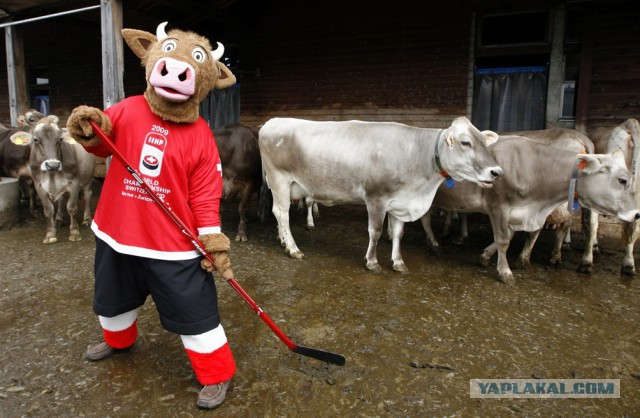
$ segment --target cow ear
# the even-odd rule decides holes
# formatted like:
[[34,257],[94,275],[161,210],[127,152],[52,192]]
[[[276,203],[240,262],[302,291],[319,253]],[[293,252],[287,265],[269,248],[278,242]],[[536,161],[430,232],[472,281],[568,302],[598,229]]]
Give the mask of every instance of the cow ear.
[[121,33],[124,39],[128,45],[130,47],[137,57],[142,59],[146,54],[151,44],[157,41],[157,39],[155,35],[151,33],[144,31],[133,29],[122,29]]
[[225,88],[230,86],[236,83],[236,77],[227,66],[217,60],[215,63],[217,68],[219,72],[219,76],[216,81],[214,88],[219,89]]
[[580,154],[577,156],[578,162],[578,166],[583,173],[588,174],[592,174],[598,171],[602,166],[601,162],[595,155],[591,154]]
[[493,144],[498,141],[499,136],[496,132],[489,130],[484,130],[486,131],[482,131],[482,133],[485,137],[486,141],[486,146],[489,146]]
[[78,142],[68,133],[70,132],[66,131],[64,132],[63,133],[63,139],[62,137],[63,142],[65,142],[71,144],[75,144]]
[[31,144],[32,140],[32,135],[28,132],[23,131],[19,131],[11,135],[10,140],[10,141],[16,145],[23,146],[27,146]]

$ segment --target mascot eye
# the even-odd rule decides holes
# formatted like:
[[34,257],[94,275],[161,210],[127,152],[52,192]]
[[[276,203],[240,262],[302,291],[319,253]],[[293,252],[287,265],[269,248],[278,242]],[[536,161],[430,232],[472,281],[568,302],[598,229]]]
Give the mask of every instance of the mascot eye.
[[177,45],[177,42],[173,39],[169,39],[164,42],[162,46],[162,51],[166,53],[170,52],[176,49]]
[[203,63],[205,61],[207,54],[202,48],[198,47],[192,51],[192,55],[195,60],[199,63]]

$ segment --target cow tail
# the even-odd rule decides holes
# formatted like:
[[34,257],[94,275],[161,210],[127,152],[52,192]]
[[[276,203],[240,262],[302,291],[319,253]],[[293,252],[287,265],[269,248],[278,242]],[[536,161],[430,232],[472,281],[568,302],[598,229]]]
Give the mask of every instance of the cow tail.
[[269,213],[271,213],[273,205],[273,197],[266,180],[264,172],[263,171],[263,176],[262,183],[260,191],[258,214],[261,222],[266,222]]

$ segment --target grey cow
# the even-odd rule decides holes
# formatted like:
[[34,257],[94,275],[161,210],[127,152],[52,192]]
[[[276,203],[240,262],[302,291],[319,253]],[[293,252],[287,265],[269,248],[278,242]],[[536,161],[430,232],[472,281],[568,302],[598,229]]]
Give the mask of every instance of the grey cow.
[[504,178],[491,189],[483,190],[472,184],[460,184],[450,190],[440,190],[434,201],[434,206],[461,212],[480,212],[490,216],[495,242],[487,247],[481,256],[481,262],[486,265],[494,254],[498,253],[497,268],[500,280],[504,282],[513,282],[513,277],[506,256],[510,241],[515,231],[535,232],[542,228],[549,214],[559,205],[567,201],[573,179],[580,205],[601,214],[614,215],[626,221],[633,221],[640,218],[640,213],[635,203],[630,173],[625,165],[622,153],[604,154],[582,154],[553,147],[519,136],[501,136],[499,141],[490,147],[490,152],[504,170]]
[[438,186],[449,176],[457,180],[469,180],[483,187],[491,187],[496,179],[502,175],[502,170],[487,150],[487,136],[472,125],[466,117],[459,117],[446,129],[418,128],[396,123],[352,121],[338,122],[323,122],[286,118],[277,118],[267,121],[259,131],[259,142],[263,168],[267,183],[273,194],[273,211],[278,223],[278,236],[287,253],[294,258],[303,257],[292,236],[289,224],[289,210],[292,199],[307,199],[326,205],[349,204],[365,204],[368,212],[369,243],[366,255],[366,267],[373,271],[382,271],[377,259],[376,245],[380,237],[385,214],[389,214],[389,222],[393,222],[392,253],[393,269],[402,272],[408,271],[401,257],[400,242],[404,223],[419,219],[429,209]]

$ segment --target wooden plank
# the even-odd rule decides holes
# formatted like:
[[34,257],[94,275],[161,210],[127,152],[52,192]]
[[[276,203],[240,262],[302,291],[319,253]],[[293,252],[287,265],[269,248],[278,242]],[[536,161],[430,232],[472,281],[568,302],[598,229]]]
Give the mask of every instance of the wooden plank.
[[20,29],[12,26],[7,26],[5,29],[5,40],[7,64],[9,95],[11,126],[18,126],[18,116],[28,110],[30,106],[28,99],[26,78],[23,40]]
[[104,108],[107,108],[124,99],[124,93],[123,80],[124,66],[122,36],[120,35],[122,28],[122,0],[101,0],[101,20],[102,42],[103,94]]
[[587,131],[587,125],[589,102],[589,97],[591,89],[593,53],[594,45],[594,39],[593,30],[595,22],[594,12],[589,10],[585,15],[583,30],[578,85],[576,101],[575,129],[583,133]]

